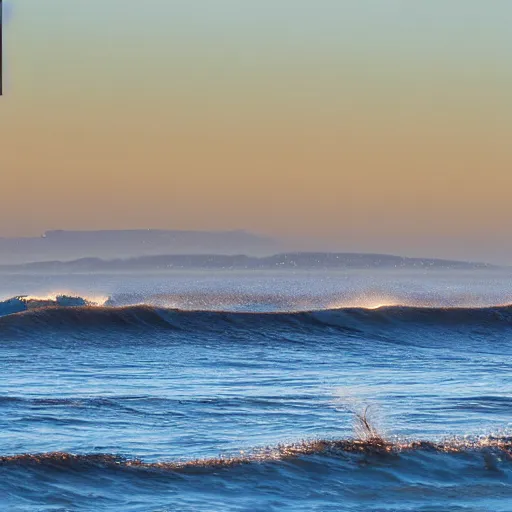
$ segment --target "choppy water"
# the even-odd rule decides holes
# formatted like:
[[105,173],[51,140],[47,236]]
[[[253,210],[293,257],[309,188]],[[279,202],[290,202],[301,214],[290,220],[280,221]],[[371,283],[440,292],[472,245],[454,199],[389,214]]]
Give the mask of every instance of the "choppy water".
[[[508,274],[478,272],[451,274],[268,273],[210,275],[198,273],[161,276],[11,276],[1,282],[5,300],[18,293],[40,295],[65,289],[105,305],[72,307],[20,299],[0,304],[0,483],[0,510],[13,511],[113,511],[229,510],[506,511],[512,511],[512,306],[512,280]],[[369,406],[368,415],[377,432],[354,429],[354,418]]]

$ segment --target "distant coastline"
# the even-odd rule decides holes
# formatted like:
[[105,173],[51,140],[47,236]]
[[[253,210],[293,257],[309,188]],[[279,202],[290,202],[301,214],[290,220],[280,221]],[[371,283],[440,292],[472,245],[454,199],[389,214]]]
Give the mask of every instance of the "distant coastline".
[[340,251],[326,247],[306,247],[299,242],[294,243],[242,230],[224,231],[203,231],[136,229],[132,230],[68,231],[64,230],[47,231],[40,237],[0,238],[0,272],[64,272],[161,271],[176,269],[336,269],[352,268],[467,269],[504,268],[498,265],[456,259],[424,257],[408,257],[372,252]]
[[411,258],[386,254],[296,252],[279,254],[263,257],[241,255],[201,254],[192,254],[186,255],[178,254],[134,257],[122,259],[81,258],[69,261],[48,261],[8,265],[0,265],[0,273],[41,272],[73,273],[92,272],[143,272],[204,269],[217,270],[236,270],[319,269],[403,269],[430,270],[453,269],[465,270],[505,268],[485,263],[439,259]]

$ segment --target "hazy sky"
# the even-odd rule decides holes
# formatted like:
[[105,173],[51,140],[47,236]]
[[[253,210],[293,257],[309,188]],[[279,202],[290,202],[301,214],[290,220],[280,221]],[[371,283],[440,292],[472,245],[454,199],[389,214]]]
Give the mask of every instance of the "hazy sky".
[[153,228],[190,229],[247,229],[269,234],[318,239],[324,248],[512,260],[512,2],[508,0],[141,0],[10,0],[11,10],[5,29],[5,95],[0,100],[0,236],[37,235],[46,229]]

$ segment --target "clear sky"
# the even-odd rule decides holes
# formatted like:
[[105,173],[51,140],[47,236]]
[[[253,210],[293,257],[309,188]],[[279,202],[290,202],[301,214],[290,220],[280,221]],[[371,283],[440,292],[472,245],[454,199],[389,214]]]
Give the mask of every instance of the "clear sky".
[[0,100],[0,236],[38,235],[48,229],[155,228],[186,229],[246,229],[276,235],[314,239],[323,247],[440,256],[475,257],[512,262],[512,40],[512,3],[508,0],[143,0],[6,0],[10,7],[5,29],[5,94]]

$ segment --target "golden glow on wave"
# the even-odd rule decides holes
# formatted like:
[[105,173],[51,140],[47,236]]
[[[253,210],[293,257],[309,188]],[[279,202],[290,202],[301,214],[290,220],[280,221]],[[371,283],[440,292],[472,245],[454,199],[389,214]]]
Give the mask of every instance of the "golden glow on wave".
[[492,450],[508,457],[512,457],[512,438],[488,436],[474,439],[454,438],[442,442],[422,441],[388,441],[378,438],[363,440],[354,439],[340,440],[322,440],[304,441],[292,444],[284,444],[248,453],[242,451],[237,455],[185,461],[156,462],[152,463],[136,459],[130,459],[108,454],[96,454],[80,455],[63,452],[55,452],[39,454],[24,454],[9,456],[0,456],[0,465],[52,464],[65,465],[89,463],[107,466],[175,471],[205,468],[220,468],[252,463],[264,463],[288,460],[307,455],[327,455],[334,456],[346,453],[373,455],[397,454],[423,450],[441,453],[459,453],[483,450]]
[[328,304],[327,309],[359,308],[365,309],[374,310],[384,307],[403,306],[415,306],[419,305],[410,303],[405,304],[403,300],[399,301],[391,296],[360,296],[343,299]]

